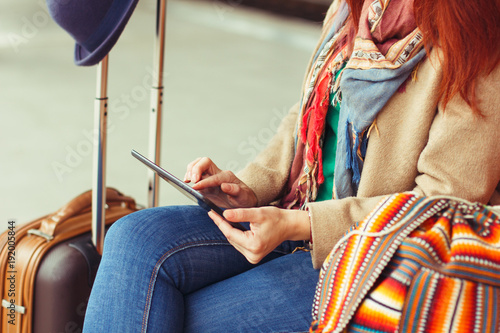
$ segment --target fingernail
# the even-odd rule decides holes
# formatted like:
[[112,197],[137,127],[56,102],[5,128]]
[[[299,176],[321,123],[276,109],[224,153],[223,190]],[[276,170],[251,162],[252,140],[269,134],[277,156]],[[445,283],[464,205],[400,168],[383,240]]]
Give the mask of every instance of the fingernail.
[[208,211],[208,214],[216,225],[218,224],[217,220],[214,218],[214,214],[215,215],[211,210],[209,213]]
[[226,210],[223,212],[223,216],[226,218],[231,218],[233,214],[231,210]]

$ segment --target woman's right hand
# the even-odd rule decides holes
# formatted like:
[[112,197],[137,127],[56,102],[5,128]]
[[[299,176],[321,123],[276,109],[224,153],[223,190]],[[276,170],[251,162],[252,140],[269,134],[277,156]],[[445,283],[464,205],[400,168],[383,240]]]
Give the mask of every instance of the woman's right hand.
[[242,208],[255,207],[257,204],[257,199],[255,193],[245,184],[235,176],[233,172],[219,169],[213,161],[207,157],[201,157],[188,164],[186,174],[184,178],[184,182],[194,182],[192,188],[199,191],[208,197],[212,201],[219,206],[225,208]]

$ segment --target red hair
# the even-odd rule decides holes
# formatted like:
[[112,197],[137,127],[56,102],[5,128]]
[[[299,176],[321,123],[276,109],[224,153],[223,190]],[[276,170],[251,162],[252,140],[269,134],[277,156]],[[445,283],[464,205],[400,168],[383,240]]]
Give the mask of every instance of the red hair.
[[[439,93],[445,106],[457,92],[476,113],[480,114],[477,104],[475,89],[479,76],[490,74],[500,61],[500,10],[497,0],[414,0],[414,11],[417,25],[423,33],[425,46],[428,52],[434,45],[440,47],[442,51],[441,63],[443,72],[443,78],[439,88]],[[358,26],[363,4],[363,0],[346,0],[351,10],[351,18],[355,27]]]

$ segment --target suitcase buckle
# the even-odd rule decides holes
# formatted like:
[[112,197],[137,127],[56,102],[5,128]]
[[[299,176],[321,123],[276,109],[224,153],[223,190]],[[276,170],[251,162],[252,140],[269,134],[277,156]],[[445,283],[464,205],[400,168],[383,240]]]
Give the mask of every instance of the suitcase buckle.
[[31,229],[26,232],[30,235],[35,235],[43,238],[47,240],[47,242],[52,240],[54,237],[45,233],[44,233],[37,229]]
[[26,308],[23,306],[15,305],[15,304],[8,301],[4,299],[2,301],[2,307],[9,309],[13,309],[17,312],[23,314],[25,314],[26,310],[25,312]]

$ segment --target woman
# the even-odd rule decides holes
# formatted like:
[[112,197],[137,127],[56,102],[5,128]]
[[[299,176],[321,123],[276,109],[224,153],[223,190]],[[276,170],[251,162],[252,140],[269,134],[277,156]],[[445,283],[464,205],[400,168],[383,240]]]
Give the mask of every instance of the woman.
[[[185,178],[199,191],[218,190],[217,204],[226,208],[224,219],[235,222],[250,222],[246,233],[233,228],[221,217],[194,207],[164,207],[145,210],[129,215],[112,226],[106,238],[103,257],[88,306],[84,331],[89,332],[227,332],[307,331],[311,321],[310,313],[319,267],[338,239],[355,223],[367,215],[384,195],[412,190],[422,195],[446,194],[491,204],[500,204],[500,109],[500,89],[498,5],[490,0],[468,2],[424,0],[348,0],[333,2],[327,14],[321,39],[308,68],[301,102],[285,117],[276,135],[264,151],[237,176],[229,171],[221,171],[209,158],[200,158],[189,164]],[[293,250],[310,248],[310,252]]]

